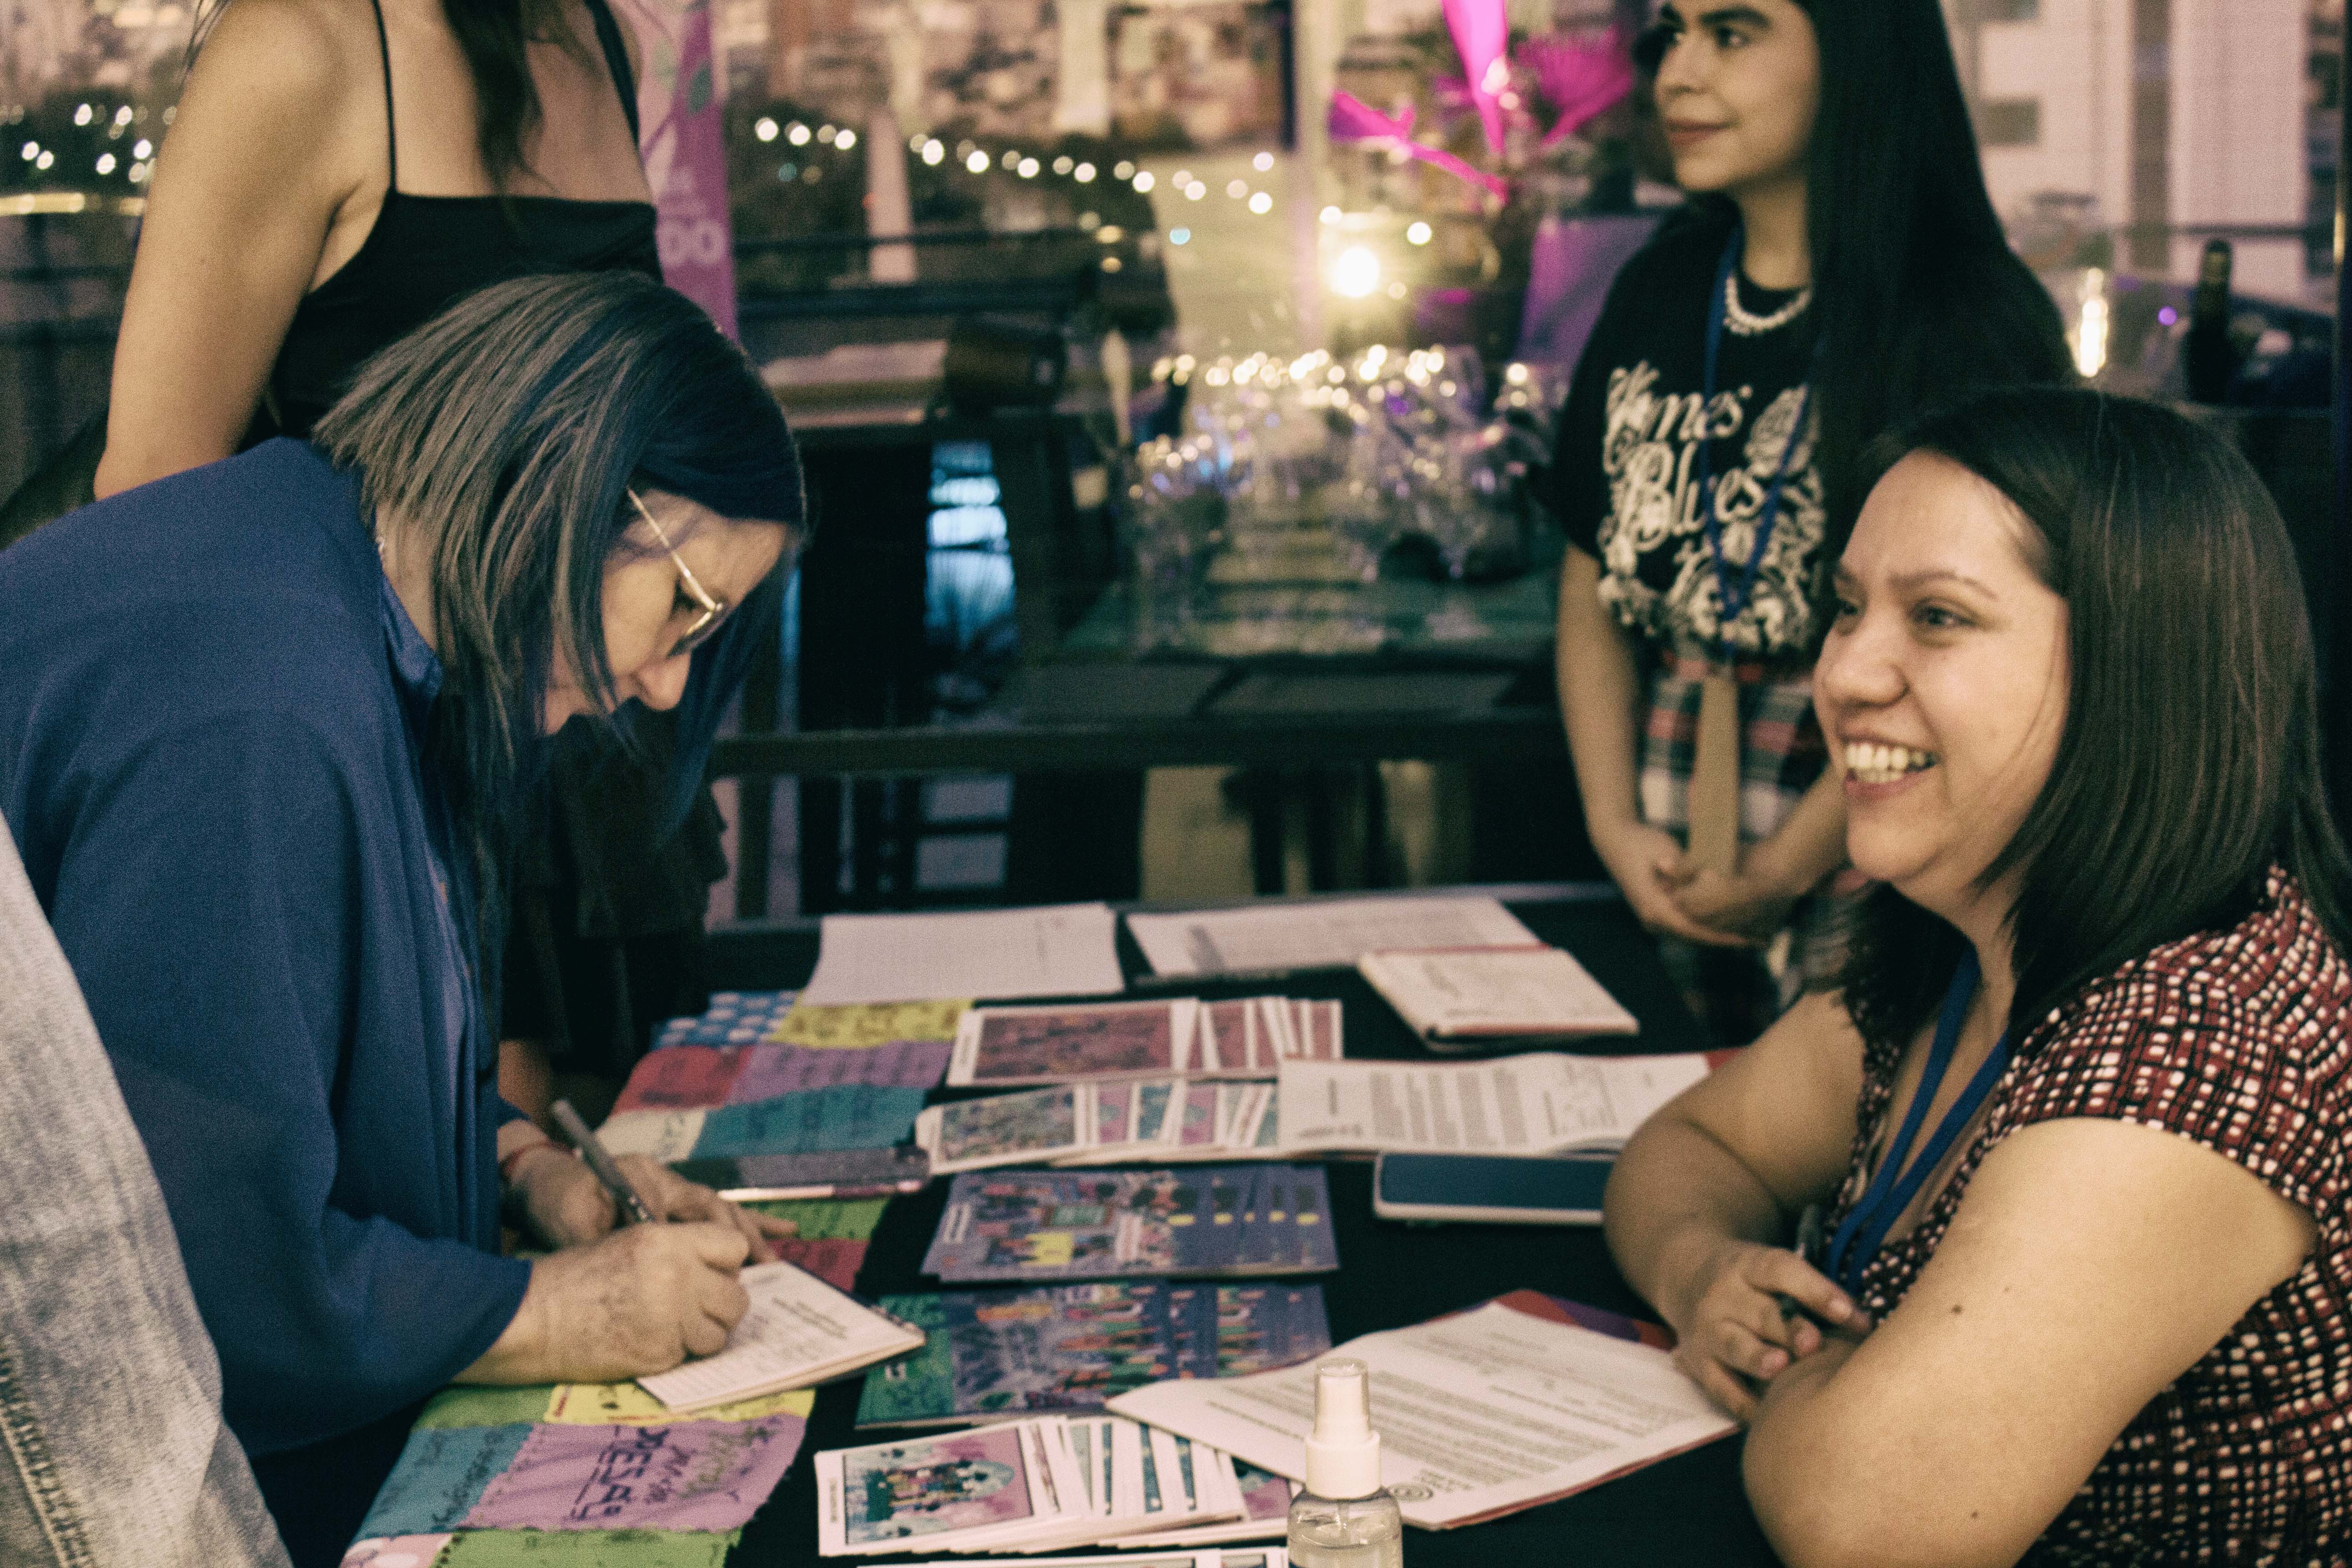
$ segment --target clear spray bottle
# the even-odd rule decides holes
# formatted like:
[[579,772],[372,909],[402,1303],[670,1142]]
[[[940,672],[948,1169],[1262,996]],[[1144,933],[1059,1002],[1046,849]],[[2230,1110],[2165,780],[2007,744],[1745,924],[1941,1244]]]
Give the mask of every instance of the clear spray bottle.
[[1399,1505],[1381,1483],[1381,1439],[1370,1424],[1368,1371],[1360,1360],[1343,1358],[1323,1361],[1317,1368],[1314,1427],[1306,1443],[1305,1489],[1293,1500],[1288,1519],[1287,1552],[1294,1568],[1402,1568],[1402,1519]]

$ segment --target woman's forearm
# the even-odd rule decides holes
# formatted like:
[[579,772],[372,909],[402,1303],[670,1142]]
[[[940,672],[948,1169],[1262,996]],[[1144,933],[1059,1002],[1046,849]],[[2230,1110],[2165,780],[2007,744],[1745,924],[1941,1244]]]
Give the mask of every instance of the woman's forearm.
[[1626,1280],[1680,1331],[1686,1313],[1685,1289],[1718,1247],[1728,1242],[1772,1243],[1783,1234],[1787,1216],[1766,1184],[1716,1137],[1669,1110],[1645,1122],[1622,1152],[1609,1182],[1604,1205],[1604,1231],[1612,1254]]
[[1747,869],[1794,898],[1807,894],[1847,862],[1843,770],[1833,760],[1772,837],[1748,849]]
[[1563,561],[1556,643],[1556,675],[1560,706],[1589,833],[1598,842],[1612,829],[1637,822],[1636,752],[1639,681],[1632,643],[1598,599],[1599,562],[1572,546]]

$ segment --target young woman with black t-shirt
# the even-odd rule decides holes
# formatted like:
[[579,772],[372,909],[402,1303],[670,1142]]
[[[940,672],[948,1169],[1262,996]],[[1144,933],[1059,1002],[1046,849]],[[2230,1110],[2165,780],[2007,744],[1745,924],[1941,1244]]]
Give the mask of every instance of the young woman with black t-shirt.
[[1563,416],[1546,497],[1568,532],[1557,645],[1562,707],[1591,842],[1640,918],[1657,934],[1679,985],[1719,1036],[1743,1043],[1763,1028],[1822,963],[1831,900],[1813,897],[1844,861],[1843,802],[1811,710],[1810,669],[1822,634],[1821,580],[1859,508],[1852,479],[1862,447],[1895,418],[1987,384],[2063,380],[2072,373],[2055,305],[2008,247],[1986,190],[1937,0],[1668,0],[1643,50],[1680,184],[1694,198],[1621,273],[1581,359]]

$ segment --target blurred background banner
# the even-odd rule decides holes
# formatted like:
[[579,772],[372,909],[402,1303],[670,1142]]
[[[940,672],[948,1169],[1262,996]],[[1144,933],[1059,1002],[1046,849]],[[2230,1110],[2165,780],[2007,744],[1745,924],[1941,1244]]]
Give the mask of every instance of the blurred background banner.
[[658,208],[657,240],[665,281],[701,304],[731,338],[738,333],[721,72],[717,68],[709,0],[633,0],[629,6],[644,49],[645,69],[639,86],[641,140],[646,169]]

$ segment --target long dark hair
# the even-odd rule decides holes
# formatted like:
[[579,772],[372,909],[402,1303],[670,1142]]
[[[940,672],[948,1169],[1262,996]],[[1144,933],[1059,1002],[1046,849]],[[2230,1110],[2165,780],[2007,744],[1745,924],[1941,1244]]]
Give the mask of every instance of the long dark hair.
[[[2017,985],[2011,1020],[2013,1039],[2088,983],[2170,941],[2234,926],[2262,903],[2273,865],[2295,879],[2333,941],[2352,953],[2352,868],[2323,795],[2314,642],[2289,535],[2259,477],[2219,434],[2168,408],[2083,389],[1998,390],[1923,420],[1873,447],[1864,469],[1874,480],[1908,452],[1932,451],[1970,470],[2008,498],[2039,537],[2027,559],[2068,605],[2070,671],[2067,718],[2050,775],[2014,837],[1985,874],[1985,886],[2021,871],[2021,892],[2010,918]],[[1899,1047],[1930,1017],[1959,959],[1964,940],[1946,922],[1883,886],[1861,908],[1837,984],[1866,1041]]]
[[[1807,217],[1819,358],[1813,378],[1820,430],[1818,458],[1829,527],[1822,560],[1837,559],[1868,488],[1858,481],[1862,450],[1889,425],[1985,386],[2074,381],[2062,321],[2051,296],[2011,249],[1989,195],[1939,0],[1793,0],[1811,16],[1819,45],[1820,99],[1807,156]],[[1738,216],[1728,197],[1710,195],[1694,200],[1692,217],[1728,227]],[[1637,52],[1654,79],[1664,40],[1654,32]]]
[[[531,40],[552,38],[579,52],[585,47],[572,36],[555,0],[441,0],[443,14],[465,60],[474,88],[478,153],[494,190],[507,192],[515,175],[530,169],[523,147],[541,121],[541,109],[528,63],[527,46]],[[204,41],[231,0],[202,0],[196,10],[183,68],[193,65]]]
[[[750,362],[690,300],[631,271],[526,278],[479,289],[365,363],[346,395],[317,423],[310,438],[337,466],[355,471],[390,559],[431,561],[437,648],[447,700],[436,702],[432,746],[441,779],[478,854],[487,918],[494,914],[523,780],[537,760],[541,706],[559,643],[583,691],[605,710],[614,695],[601,620],[603,576],[610,561],[657,547],[633,538],[629,484],[682,495],[729,519],[769,521],[805,535],[802,472],[782,414]],[[741,670],[750,638],[772,630],[773,575],[721,637],[697,652],[687,700],[706,730]],[[681,735],[680,757],[698,769],[708,734]]]

